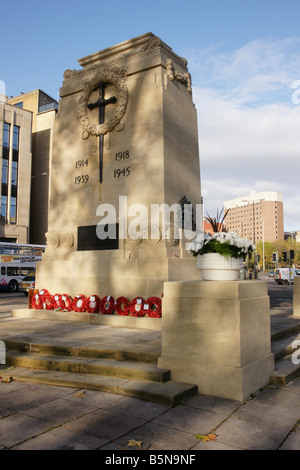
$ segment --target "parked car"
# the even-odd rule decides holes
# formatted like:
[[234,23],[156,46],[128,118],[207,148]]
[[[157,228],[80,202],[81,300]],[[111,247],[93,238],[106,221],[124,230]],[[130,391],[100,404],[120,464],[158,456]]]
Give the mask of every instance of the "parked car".
[[275,271],[272,270],[268,272],[268,277],[275,277]]
[[35,287],[35,274],[34,272],[28,275],[23,278],[19,285],[19,291],[24,292],[25,295],[28,295],[29,289],[34,289]]

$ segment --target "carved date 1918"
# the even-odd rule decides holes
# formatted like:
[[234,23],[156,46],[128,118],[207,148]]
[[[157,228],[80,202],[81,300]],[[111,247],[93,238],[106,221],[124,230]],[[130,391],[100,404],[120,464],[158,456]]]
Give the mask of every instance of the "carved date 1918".
[[129,150],[128,150],[121,152],[117,152],[115,156],[115,160],[118,161],[120,161],[124,159],[128,159],[130,155],[129,152]]
[[[126,168],[119,169],[121,168],[115,169],[114,170],[114,178],[118,178],[121,176],[129,176],[130,174],[130,167],[126,167]],[[124,150],[126,151],[118,152],[115,155],[115,160],[119,162],[120,162],[129,158],[130,157],[130,153],[129,150]]]

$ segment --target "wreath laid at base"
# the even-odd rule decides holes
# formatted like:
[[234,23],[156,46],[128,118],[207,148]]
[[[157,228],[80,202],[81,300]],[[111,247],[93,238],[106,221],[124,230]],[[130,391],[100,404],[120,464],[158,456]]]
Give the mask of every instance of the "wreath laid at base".
[[100,313],[105,314],[113,314],[113,313],[115,310],[115,299],[111,296],[106,296],[101,300],[100,309]]
[[126,316],[129,315],[130,311],[130,301],[125,297],[122,296],[118,298],[116,302],[116,307],[115,309],[118,315]]
[[87,297],[86,306],[86,311],[89,313],[99,313],[100,309],[101,300],[99,296],[95,295],[94,295]]
[[128,316],[141,317],[148,316],[152,318],[160,318],[162,315],[162,305],[160,297],[151,297],[145,299],[139,295],[130,301],[127,297],[121,296],[116,299],[112,296],[108,295],[101,299],[98,295],[92,295],[88,297],[82,294],[77,295],[73,298],[67,294],[57,294],[51,295],[46,289],[42,289],[32,297],[31,304],[31,309],[43,310],[51,310],[71,312],[84,312],[97,314],[110,315],[115,314],[122,316]]
[[145,300],[141,297],[136,297],[131,301],[130,306],[130,316],[141,317],[145,316],[145,312],[146,313],[144,309]]
[[[144,307],[148,316],[154,318],[160,318],[162,314],[162,306],[161,299],[157,297],[153,296],[148,298],[147,303]],[[147,308],[146,306],[147,304]]]
[[73,311],[78,312],[85,312],[86,310],[86,297],[83,295],[76,295],[73,301],[72,308]]

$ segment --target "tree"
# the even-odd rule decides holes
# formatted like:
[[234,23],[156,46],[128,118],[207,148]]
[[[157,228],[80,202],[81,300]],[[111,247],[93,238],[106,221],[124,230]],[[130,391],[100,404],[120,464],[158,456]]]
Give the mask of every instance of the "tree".
[[285,252],[289,252],[290,250],[294,250],[294,255],[295,253],[294,259],[291,260],[291,265],[296,264],[294,265],[299,265],[300,263],[300,243],[290,238],[286,239],[288,240],[277,240],[274,244],[275,249],[278,253],[278,266],[281,267],[288,267],[289,265],[289,256],[287,256],[287,260],[288,261],[284,262],[283,257],[283,253]]
[[256,243],[257,252],[260,256],[260,266],[263,267],[263,252],[264,250],[265,260],[265,269],[274,269],[274,263],[272,259],[272,255],[275,250],[273,243],[267,241],[263,243],[261,240]]

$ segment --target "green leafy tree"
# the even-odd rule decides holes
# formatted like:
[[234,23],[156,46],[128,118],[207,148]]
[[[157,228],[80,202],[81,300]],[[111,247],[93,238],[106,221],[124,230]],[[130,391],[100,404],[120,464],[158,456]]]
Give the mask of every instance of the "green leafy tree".
[[[265,260],[265,269],[268,270],[274,269],[275,267],[272,256],[275,251],[278,255],[278,260],[277,267],[289,267],[289,255],[287,256],[287,260],[285,263],[283,253],[285,252],[289,253],[290,249],[294,251],[294,257],[291,261],[292,265],[300,266],[300,243],[291,238],[284,240],[277,240],[273,243],[266,241],[264,242]],[[256,253],[260,255],[260,267],[263,268],[263,241],[259,240],[256,244]]]
[[265,259],[265,269],[267,270],[274,269],[275,266],[272,258],[272,254],[276,251],[274,247],[273,243],[267,241],[263,243],[261,240],[256,243],[256,251],[260,256],[260,263],[261,269],[263,266],[263,253],[264,251]]
[[288,267],[289,265],[289,259],[287,255],[287,261],[285,262],[283,258],[283,253],[286,252],[288,253],[290,250],[294,250],[294,254],[295,254],[294,258],[291,260],[291,264],[299,265],[300,263],[300,243],[290,238],[286,239],[288,240],[277,240],[274,244],[275,251],[279,252],[278,253],[278,266],[281,267]]

